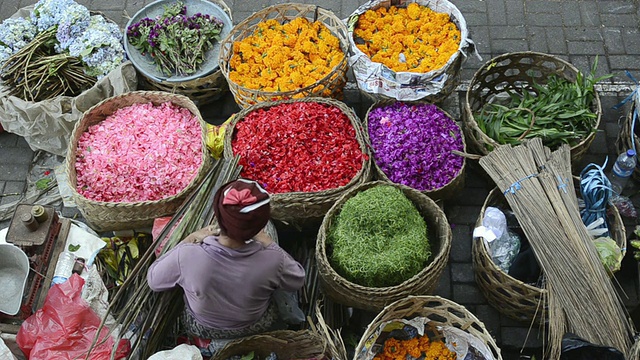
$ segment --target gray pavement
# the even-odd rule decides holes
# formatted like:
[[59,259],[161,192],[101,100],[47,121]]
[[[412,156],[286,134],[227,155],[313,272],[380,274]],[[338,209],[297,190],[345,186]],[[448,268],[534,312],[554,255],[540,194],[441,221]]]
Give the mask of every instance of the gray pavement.
[[[603,109],[603,117],[597,136],[582,165],[592,162],[602,164],[608,155],[612,162],[616,155],[615,143],[619,130],[619,121],[625,117],[629,106],[614,111],[612,107],[627,96],[631,88],[630,80],[623,74],[627,69],[640,80],[640,4],[636,1],[508,0],[453,0],[464,16],[483,61],[471,58],[466,62],[461,73],[461,85],[442,107],[458,119],[465,89],[475,72],[484,62],[500,54],[517,51],[537,51],[551,54],[569,61],[582,71],[587,73],[597,56],[599,60],[598,73],[615,75],[600,85]],[[490,188],[482,176],[472,169],[467,174],[466,188],[458,197],[444,204],[445,211],[453,227],[454,236],[449,264],[441,280],[436,293],[466,306],[482,320],[505,352],[505,359],[516,359],[519,348],[539,348],[543,341],[542,333],[534,327],[526,341],[529,330],[528,324],[516,322],[500,315],[499,311],[489,306],[474,282],[471,261],[471,233],[483,202]],[[33,153],[22,138],[5,132],[0,135],[0,194],[20,193],[25,190],[28,167]],[[124,28],[129,17],[151,1],[135,0],[83,0],[78,2],[92,10],[101,12]],[[631,311],[638,305],[637,267],[631,256],[626,257],[622,271],[616,275],[627,296],[625,302]],[[258,10],[283,1],[271,0],[227,0],[236,24]],[[215,123],[236,110],[231,95],[202,109],[205,119]],[[363,0],[317,0],[301,2],[317,4],[332,10],[341,18],[347,18]],[[361,97],[354,85],[349,83],[344,99],[360,116],[364,115],[370,103]],[[3,0],[0,4],[0,19],[7,18],[19,8],[36,2],[32,0]],[[14,200],[16,195],[0,196],[0,205]],[[629,230],[635,224],[627,223]]]

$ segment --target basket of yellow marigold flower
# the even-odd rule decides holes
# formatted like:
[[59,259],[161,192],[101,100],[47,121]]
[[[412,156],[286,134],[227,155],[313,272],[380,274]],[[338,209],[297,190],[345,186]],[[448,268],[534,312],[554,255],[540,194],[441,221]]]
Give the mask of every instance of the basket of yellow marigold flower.
[[502,360],[500,350],[482,322],[464,307],[450,300],[436,296],[409,296],[393,303],[384,308],[368,326],[355,350],[354,360],[392,360],[399,359],[452,360],[469,358],[491,360]]
[[238,105],[245,107],[261,102],[310,97],[329,97],[341,99],[344,86],[346,82],[347,60],[349,45],[346,26],[334,13],[315,5],[289,3],[271,6],[253,14],[236,26],[222,42],[219,61],[221,70]]
[[352,54],[348,61],[353,70],[357,84],[362,92],[375,100],[392,98],[405,101],[425,100],[434,103],[441,102],[452,93],[459,81],[459,73],[463,62],[471,51],[475,53],[475,47],[469,36],[465,20],[460,11],[449,1],[408,0],[401,6],[391,6],[388,0],[373,0],[367,2],[353,12],[348,21],[349,38]]

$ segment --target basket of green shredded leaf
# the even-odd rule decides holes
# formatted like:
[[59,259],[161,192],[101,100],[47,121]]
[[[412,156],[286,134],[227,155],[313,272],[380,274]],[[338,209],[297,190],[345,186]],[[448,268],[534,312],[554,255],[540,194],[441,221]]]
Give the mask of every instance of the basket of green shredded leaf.
[[323,291],[336,302],[367,310],[378,311],[391,302],[409,295],[428,294],[436,285],[446,265],[451,244],[451,229],[443,212],[432,199],[418,191],[403,185],[377,181],[362,184],[345,193],[326,214],[320,228],[316,245],[316,258]]

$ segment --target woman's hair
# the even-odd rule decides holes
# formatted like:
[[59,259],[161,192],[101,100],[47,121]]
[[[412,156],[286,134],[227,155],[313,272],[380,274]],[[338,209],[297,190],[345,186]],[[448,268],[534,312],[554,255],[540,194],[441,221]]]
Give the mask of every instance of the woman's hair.
[[269,195],[257,182],[244,179],[238,179],[222,186],[216,193],[214,199],[214,211],[222,234],[227,236],[235,240],[245,241],[250,239],[260,232],[266,225],[270,217],[270,199]]

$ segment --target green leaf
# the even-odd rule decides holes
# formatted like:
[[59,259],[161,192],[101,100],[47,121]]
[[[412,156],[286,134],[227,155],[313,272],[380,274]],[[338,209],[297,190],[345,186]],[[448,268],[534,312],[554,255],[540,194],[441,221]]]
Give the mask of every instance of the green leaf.
[[36,189],[39,190],[44,190],[48,187],[52,180],[51,178],[42,178],[36,181]]
[[80,249],[81,245],[79,244],[75,245],[73,244],[69,244],[68,249],[70,252],[74,252]]
[[254,352],[255,351],[251,351],[251,352],[247,354],[242,356],[241,359],[242,360],[253,360],[255,355]]

